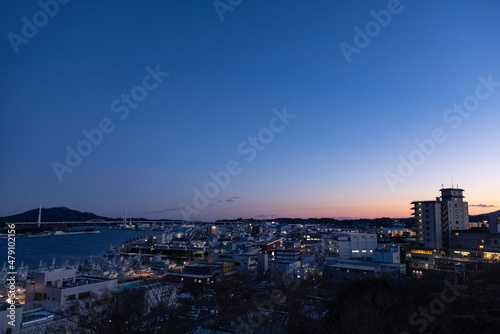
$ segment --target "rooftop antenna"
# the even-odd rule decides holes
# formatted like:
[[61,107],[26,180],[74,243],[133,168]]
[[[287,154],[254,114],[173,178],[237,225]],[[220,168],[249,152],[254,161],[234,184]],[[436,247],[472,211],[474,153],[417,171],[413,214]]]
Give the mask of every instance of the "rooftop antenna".
[[38,218],[38,222],[37,227],[40,228],[41,222],[41,215],[42,205],[40,205]]
[[452,178],[452,189],[453,187],[453,176]]

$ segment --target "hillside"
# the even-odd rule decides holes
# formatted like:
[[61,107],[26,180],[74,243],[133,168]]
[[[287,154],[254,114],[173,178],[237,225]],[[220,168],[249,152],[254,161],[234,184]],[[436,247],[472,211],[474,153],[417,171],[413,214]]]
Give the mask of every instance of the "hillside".
[[472,222],[482,222],[486,220],[487,222],[489,214],[500,214],[500,210],[497,211],[485,214],[475,215],[470,215],[469,218],[470,216],[469,220]]
[[[82,212],[64,207],[56,207],[54,208],[48,208],[46,209],[42,208],[42,212],[41,219],[44,222],[61,222],[82,221],[86,221],[94,219],[99,219],[108,221],[119,220],[121,219],[116,219],[99,216],[92,213],[86,212]],[[34,209],[18,214],[4,217],[0,217],[0,221],[7,222],[37,222],[38,220],[39,209]]]

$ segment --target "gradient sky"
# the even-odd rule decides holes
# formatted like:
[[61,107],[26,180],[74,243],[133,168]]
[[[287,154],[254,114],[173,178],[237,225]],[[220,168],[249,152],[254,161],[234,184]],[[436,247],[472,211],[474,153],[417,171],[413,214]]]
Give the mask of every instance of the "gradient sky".
[[[238,161],[240,172],[190,220],[209,220],[243,217],[409,217],[412,200],[433,200],[443,186],[459,185],[464,190],[472,214],[499,210],[500,85],[478,88],[482,94],[489,93],[461,123],[445,111],[473,97],[482,77],[500,83],[500,3],[493,1],[401,1],[387,26],[371,31],[370,43],[358,48],[347,61],[340,46],[342,42],[355,46],[356,27],[363,31],[375,17],[369,12],[387,9],[391,1],[336,1],[246,0],[219,15],[212,1],[68,1],[44,24],[38,1],[2,1],[0,13],[1,48],[0,95],[0,215],[14,214],[38,207],[64,206],[105,216],[122,217],[124,206],[134,217],[183,219],[178,205],[183,203],[193,208],[194,188],[201,190],[212,180],[208,173],[226,169],[227,162]],[[63,173],[61,183],[53,168],[54,161],[65,165],[67,145],[74,149],[85,137],[81,131],[97,128],[103,119],[109,119],[114,127],[70,173]],[[110,108],[113,102],[143,83],[148,67],[170,73],[123,119]],[[397,175],[400,155],[406,159],[418,148],[414,141],[429,138],[438,127],[446,138],[412,171],[390,187],[386,179],[387,171]],[[238,149],[249,149],[248,136],[266,135],[275,110],[284,111],[297,116],[289,121],[249,162],[250,153],[240,154]],[[22,36],[23,16],[33,23],[33,14],[40,24],[38,32],[17,46],[17,54],[8,36]]]

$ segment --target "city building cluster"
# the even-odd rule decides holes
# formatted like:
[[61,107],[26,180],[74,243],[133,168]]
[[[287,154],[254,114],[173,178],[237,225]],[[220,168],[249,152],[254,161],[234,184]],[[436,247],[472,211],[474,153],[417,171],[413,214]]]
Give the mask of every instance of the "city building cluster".
[[[413,221],[390,219],[390,226],[374,226],[370,224],[324,224],[305,221],[298,223],[238,219],[212,222],[178,222],[165,227],[155,236],[136,238],[111,251],[106,265],[96,261],[83,266],[41,267],[31,280],[27,278],[23,302],[18,301],[15,310],[19,325],[10,332],[15,333],[60,321],[71,318],[82,308],[103,307],[111,294],[115,296],[131,291],[140,291],[141,312],[148,314],[168,301],[170,311],[179,319],[188,319],[199,333],[203,333],[203,324],[220,313],[226,297],[221,298],[220,286],[230,286],[234,283],[252,286],[258,291],[266,291],[262,297],[254,296],[242,300],[264,303],[261,299],[275,287],[301,283],[316,287],[317,295],[302,296],[299,303],[316,315],[309,320],[320,319],[323,311],[316,301],[328,299],[329,291],[348,281],[364,279],[384,279],[397,284],[410,276],[418,278],[435,271],[465,277],[494,266],[500,258],[500,213],[493,213],[484,221],[469,222],[468,203],[464,201],[464,189],[444,188],[435,200],[412,201]],[[179,311],[180,300],[191,300],[194,293],[206,302],[191,302],[190,306]],[[238,320],[225,317],[227,332],[234,332],[238,324]],[[5,296],[4,306],[0,311],[2,317],[10,312]],[[260,312],[270,312],[270,308],[259,308]],[[113,265],[108,260],[114,256]]]

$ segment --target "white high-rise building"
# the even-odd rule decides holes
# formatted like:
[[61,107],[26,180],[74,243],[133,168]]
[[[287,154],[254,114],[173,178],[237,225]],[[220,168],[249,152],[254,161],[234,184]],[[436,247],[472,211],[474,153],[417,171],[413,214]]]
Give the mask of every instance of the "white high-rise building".
[[468,203],[463,201],[463,189],[453,188],[444,188],[440,190],[442,195],[434,201],[412,201],[417,231],[417,237],[416,242],[421,246],[439,251],[448,252],[452,230],[465,230],[470,228],[469,224]]

